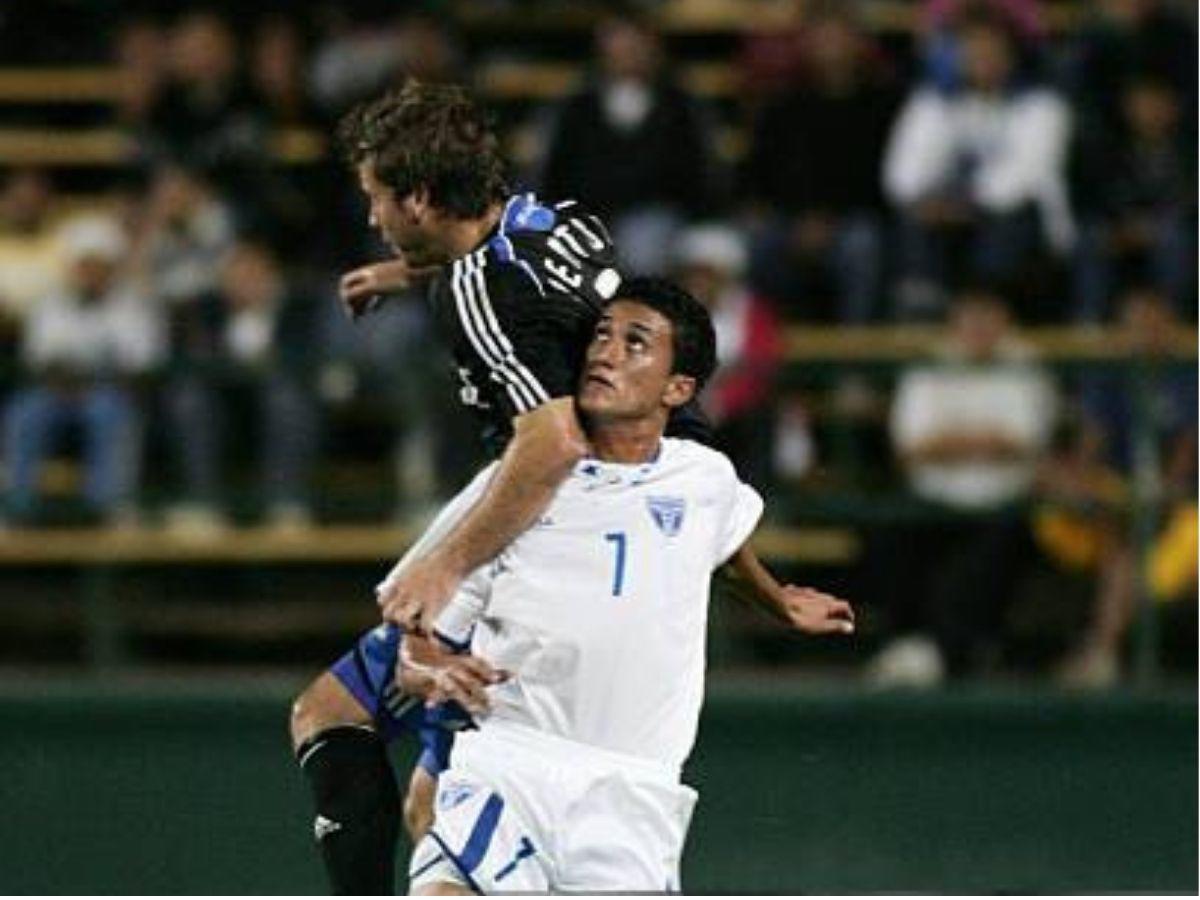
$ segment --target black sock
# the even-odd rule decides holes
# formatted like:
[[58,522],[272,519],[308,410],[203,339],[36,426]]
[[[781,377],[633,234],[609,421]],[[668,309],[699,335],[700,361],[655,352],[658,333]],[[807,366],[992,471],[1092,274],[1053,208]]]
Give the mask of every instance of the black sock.
[[386,755],[384,744],[373,730],[353,726],[339,726],[321,732],[308,740],[297,751],[297,758],[310,783],[317,812],[314,829],[334,894],[390,895],[395,893],[395,856],[401,821],[401,802],[396,778]]

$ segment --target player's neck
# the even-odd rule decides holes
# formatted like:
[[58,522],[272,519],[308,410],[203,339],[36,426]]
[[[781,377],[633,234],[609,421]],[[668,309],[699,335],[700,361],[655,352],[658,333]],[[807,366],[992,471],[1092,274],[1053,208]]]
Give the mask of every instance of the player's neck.
[[654,419],[630,419],[626,420],[611,420],[594,426],[590,435],[594,457],[600,461],[624,464],[640,464],[654,459],[658,452],[665,422]]
[[447,248],[451,259],[461,258],[477,248],[496,225],[503,211],[503,204],[496,202],[477,218],[456,220],[449,227],[447,237]]

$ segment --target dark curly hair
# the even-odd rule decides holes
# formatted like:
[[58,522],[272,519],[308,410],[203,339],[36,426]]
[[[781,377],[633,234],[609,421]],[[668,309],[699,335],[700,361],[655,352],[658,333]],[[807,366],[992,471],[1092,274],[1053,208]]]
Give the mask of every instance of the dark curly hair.
[[695,378],[697,393],[701,390],[716,368],[716,337],[711,317],[706,307],[680,286],[663,278],[642,276],[626,278],[608,303],[624,300],[641,304],[658,312],[672,324],[673,342],[673,355],[672,372]]
[[424,187],[433,206],[458,218],[475,218],[507,193],[498,141],[486,114],[465,88],[456,85],[424,84],[410,79],[403,87],[355,107],[339,123],[337,137],[343,154],[351,168],[370,161],[376,178],[394,190],[398,198]]

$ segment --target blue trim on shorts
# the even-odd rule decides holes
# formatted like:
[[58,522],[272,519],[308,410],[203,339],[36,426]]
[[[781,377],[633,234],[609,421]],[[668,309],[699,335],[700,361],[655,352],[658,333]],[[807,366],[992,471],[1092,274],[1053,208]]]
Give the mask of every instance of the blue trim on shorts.
[[462,879],[466,882],[467,886],[477,894],[481,895],[485,893],[480,886],[471,875],[469,871],[464,868],[457,855],[451,851],[447,843],[432,829],[427,833],[427,837],[432,838],[438,845],[447,859],[455,868]]
[[495,832],[504,808],[504,800],[494,792],[486,800],[460,856],[460,862],[467,872],[473,872],[485,856]]
[[410,872],[408,877],[410,882],[418,878],[434,866],[446,859],[444,851],[439,850],[438,854],[432,859],[414,872]]
[[335,662],[329,670],[371,717],[381,739],[389,743],[409,732],[415,732],[423,748],[419,764],[434,777],[447,767],[454,731],[475,727],[470,714],[457,703],[445,703],[428,709],[419,697],[404,698],[393,684],[403,630],[394,624],[386,623],[362,634],[352,649]]

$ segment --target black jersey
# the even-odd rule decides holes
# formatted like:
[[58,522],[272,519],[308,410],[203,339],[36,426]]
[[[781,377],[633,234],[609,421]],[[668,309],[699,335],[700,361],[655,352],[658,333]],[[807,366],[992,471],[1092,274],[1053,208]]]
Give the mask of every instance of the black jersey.
[[[437,329],[451,351],[458,376],[460,400],[480,418],[484,442],[489,452],[499,456],[512,433],[512,419],[550,400],[575,394],[585,353],[602,309],[621,284],[614,245],[602,220],[575,200],[543,205],[532,193],[510,196],[495,229],[480,246],[439,273],[430,290]],[[673,412],[667,429],[670,435],[710,443],[711,426],[695,401]]]
[[574,395],[584,354],[604,302],[615,293],[620,283],[613,243],[603,222],[573,200],[542,205],[532,193],[509,197],[497,227],[479,248],[454,262],[437,276],[430,292],[437,328],[452,353],[460,382],[459,399],[482,419],[485,440],[491,451],[498,453],[511,435],[511,419],[557,397]]

